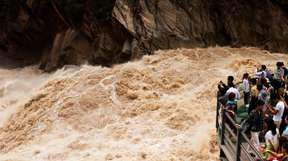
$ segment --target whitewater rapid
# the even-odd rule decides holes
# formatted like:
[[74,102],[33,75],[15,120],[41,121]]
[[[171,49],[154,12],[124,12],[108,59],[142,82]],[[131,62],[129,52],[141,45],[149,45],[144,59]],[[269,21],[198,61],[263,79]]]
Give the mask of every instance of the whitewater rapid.
[[97,160],[134,161],[142,160],[161,161],[175,160],[212,161],[217,160],[219,155],[216,139],[215,121],[216,87],[219,80],[225,80],[227,75],[234,75],[238,81],[244,72],[252,72],[262,63],[272,68],[277,60],[287,60],[287,56],[282,54],[274,54],[254,48],[223,48],[218,47],[203,49],[184,49],[157,51],[155,55],[145,56],[140,60],[118,65],[108,68],[85,65],[79,67],[73,66],[66,67],[50,74],[41,72],[35,67],[28,67],[21,69],[0,69],[0,161],[93,161]]

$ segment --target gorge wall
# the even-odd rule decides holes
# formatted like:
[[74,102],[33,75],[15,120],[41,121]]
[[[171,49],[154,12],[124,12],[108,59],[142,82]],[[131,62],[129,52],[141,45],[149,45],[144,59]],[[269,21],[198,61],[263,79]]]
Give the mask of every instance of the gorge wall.
[[155,50],[182,47],[203,47],[219,45],[236,47],[245,46],[255,46],[275,52],[288,52],[288,2],[284,0],[208,0],[204,1],[200,0],[108,0],[104,1],[94,0],[0,0],[0,57],[9,58],[24,66],[33,63],[40,63],[40,68],[49,71],[53,70],[66,64],[79,64],[86,63],[103,65],[107,66],[140,57],[144,54],[150,54]]

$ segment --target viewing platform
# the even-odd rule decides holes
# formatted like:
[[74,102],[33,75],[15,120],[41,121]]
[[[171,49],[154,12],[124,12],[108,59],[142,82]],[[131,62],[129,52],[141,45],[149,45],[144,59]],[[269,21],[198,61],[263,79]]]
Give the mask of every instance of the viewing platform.
[[217,104],[216,121],[216,125],[218,136],[218,142],[220,150],[220,157],[221,161],[265,161],[263,158],[262,154],[254,147],[250,141],[249,137],[245,134],[243,127],[243,122],[245,118],[248,115],[245,109],[245,107],[240,107],[237,111],[237,116],[235,120],[231,118],[231,117],[228,113],[222,106],[222,105],[219,101],[219,97],[217,97]]

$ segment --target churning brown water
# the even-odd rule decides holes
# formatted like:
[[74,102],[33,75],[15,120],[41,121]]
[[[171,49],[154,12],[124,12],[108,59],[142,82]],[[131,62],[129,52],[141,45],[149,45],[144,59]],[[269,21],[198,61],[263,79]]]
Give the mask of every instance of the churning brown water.
[[67,67],[51,74],[45,74],[33,67],[27,67],[23,69],[0,69],[0,161],[93,161],[97,160],[134,161],[148,160],[153,161],[213,161],[218,159],[218,149],[216,143],[215,116],[215,107],[216,101],[215,96],[217,83],[221,80],[225,80],[227,75],[233,75],[240,79],[243,72],[254,72],[257,66],[261,63],[273,66],[277,60],[288,60],[286,55],[278,54],[272,55],[268,52],[253,48],[246,48],[236,49],[219,47],[204,49],[184,49],[161,51],[152,56],[145,56],[141,60],[120,65],[110,68],[96,67],[84,65],[80,67]]

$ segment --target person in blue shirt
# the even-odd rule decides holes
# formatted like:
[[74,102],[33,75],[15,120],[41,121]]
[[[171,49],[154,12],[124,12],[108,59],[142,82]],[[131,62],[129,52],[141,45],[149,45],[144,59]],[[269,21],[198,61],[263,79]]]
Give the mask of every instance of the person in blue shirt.
[[226,110],[232,118],[234,118],[237,110],[237,101],[235,99],[236,95],[234,93],[230,93],[228,96],[228,101],[227,101],[225,109],[226,109]]

